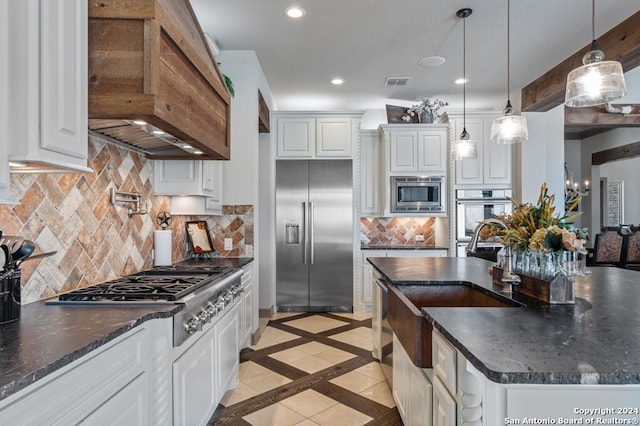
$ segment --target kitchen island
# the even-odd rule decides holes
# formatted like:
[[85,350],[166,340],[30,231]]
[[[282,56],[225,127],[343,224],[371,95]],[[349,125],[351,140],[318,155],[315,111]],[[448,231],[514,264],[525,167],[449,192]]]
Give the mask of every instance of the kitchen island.
[[[149,303],[101,305],[81,304],[77,305],[51,304],[42,301],[22,306],[20,319],[0,326],[0,423],[7,419],[15,419],[16,413],[26,415],[25,407],[31,407],[44,417],[51,410],[51,419],[75,423],[73,415],[89,410],[88,406],[101,407],[108,397],[111,413],[115,407],[123,407],[121,414],[128,424],[170,424],[172,416],[171,403],[172,384],[171,371],[185,355],[188,348],[206,340],[201,337],[193,339],[180,347],[173,346],[173,317],[181,311],[184,305],[172,303]],[[252,258],[213,258],[186,261],[181,264],[230,266],[235,269],[242,268],[247,273]],[[239,299],[229,310],[235,318],[233,324],[241,324]],[[213,323],[203,326],[203,335],[214,334]],[[97,418],[106,419],[105,412],[101,408],[94,411]],[[236,358],[238,354],[227,345],[225,350]],[[38,400],[44,398],[47,404],[37,404]],[[60,405],[67,406],[67,411],[60,411]],[[88,400],[78,404],[84,397]]]
[[[573,412],[573,408],[630,407],[631,412],[616,412],[634,421],[640,418],[640,318],[637,306],[640,301],[640,273],[617,268],[598,267],[589,269],[590,275],[575,278],[575,305],[546,305],[516,293],[509,297],[525,305],[521,307],[478,308],[468,307],[430,307],[422,309],[422,314],[434,327],[433,373],[425,372],[433,380],[434,414],[443,407],[436,408],[436,399],[442,404],[442,392],[436,390],[437,371],[449,349],[457,378],[447,389],[452,403],[460,409],[465,379],[482,397],[483,424],[505,424],[506,419],[521,420],[526,417],[547,416],[557,421],[562,416],[588,420]],[[369,261],[390,285],[439,285],[470,283],[491,292],[500,292],[502,287],[494,285],[488,272],[491,262],[475,258],[371,258]],[[397,349],[394,345],[394,363]]]

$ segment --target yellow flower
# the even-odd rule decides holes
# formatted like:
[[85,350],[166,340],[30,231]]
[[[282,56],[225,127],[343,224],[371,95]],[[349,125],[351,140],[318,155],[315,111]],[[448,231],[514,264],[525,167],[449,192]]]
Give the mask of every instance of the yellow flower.
[[534,233],[530,240],[528,248],[533,251],[540,252],[548,251],[545,243],[545,239],[547,235],[547,230],[543,229],[537,229]]

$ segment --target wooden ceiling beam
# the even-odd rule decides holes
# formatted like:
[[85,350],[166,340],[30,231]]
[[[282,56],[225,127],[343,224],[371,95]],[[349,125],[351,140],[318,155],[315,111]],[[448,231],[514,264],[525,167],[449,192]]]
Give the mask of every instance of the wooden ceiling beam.
[[[569,72],[582,64],[582,57],[590,48],[591,42],[589,44],[556,66],[522,89],[521,94],[522,103],[521,110],[528,112],[542,112],[547,111],[564,102],[566,86],[566,78]],[[615,60],[620,62],[625,72],[640,65],[640,10],[597,39],[598,46],[605,54],[605,60]]]
[[614,127],[640,127],[640,104],[613,104],[614,107],[632,106],[631,113],[627,114],[617,113],[608,113],[603,106],[574,108],[569,107],[565,107],[565,126]]

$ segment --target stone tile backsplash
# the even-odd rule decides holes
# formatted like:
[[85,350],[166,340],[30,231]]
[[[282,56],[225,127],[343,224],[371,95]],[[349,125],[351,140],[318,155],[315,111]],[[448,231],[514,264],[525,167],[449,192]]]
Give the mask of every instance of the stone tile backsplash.
[[[153,161],[136,152],[105,141],[100,138],[90,137],[88,167],[92,168],[92,173],[44,174],[11,174],[12,198],[21,200],[19,205],[13,206],[0,205],[0,229],[6,235],[18,235],[36,242],[36,252],[58,251],[54,256],[22,263],[22,303],[28,303],[49,297],[59,293],[105,281],[152,267],[153,230],[158,228],[156,218],[161,211],[170,210],[170,197],[153,195]],[[185,222],[193,220],[206,220],[214,236],[214,245],[220,256],[253,256],[253,206],[223,206],[223,216],[173,216],[170,228],[173,232],[173,262],[185,259],[188,255],[186,240]],[[111,205],[110,188],[126,192],[141,192],[148,214],[127,218],[128,205]],[[224,238],[232,238],[234,244],[232,251],[224,251]]]
[[[417,245],[424,246],[435,246],[436,241],[435,236],[435,218],[431,217],[411,217],[407,218],[397,217],[392,218],[361,218],[360,226],[361,242],[373,246],[379,245],[382,246],[413,246]],[[416,236],[421,234],[424,238],[424,242],[416,242]]]

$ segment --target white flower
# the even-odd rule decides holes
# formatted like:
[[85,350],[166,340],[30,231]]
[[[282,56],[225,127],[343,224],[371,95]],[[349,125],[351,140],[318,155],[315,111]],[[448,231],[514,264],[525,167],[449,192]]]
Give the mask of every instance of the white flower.
[[411,121],[411,117],[412,117],[416,114],[420,114],[424,112],[429,111],[433,114],[434,117],[438,117],[438,110],[443,107],[448,105],[448,103],[437,99],[432,99],[427,97],[423,97],[420,104],[414,105],[407,110],[407,114],[401,118],[406,121]]

